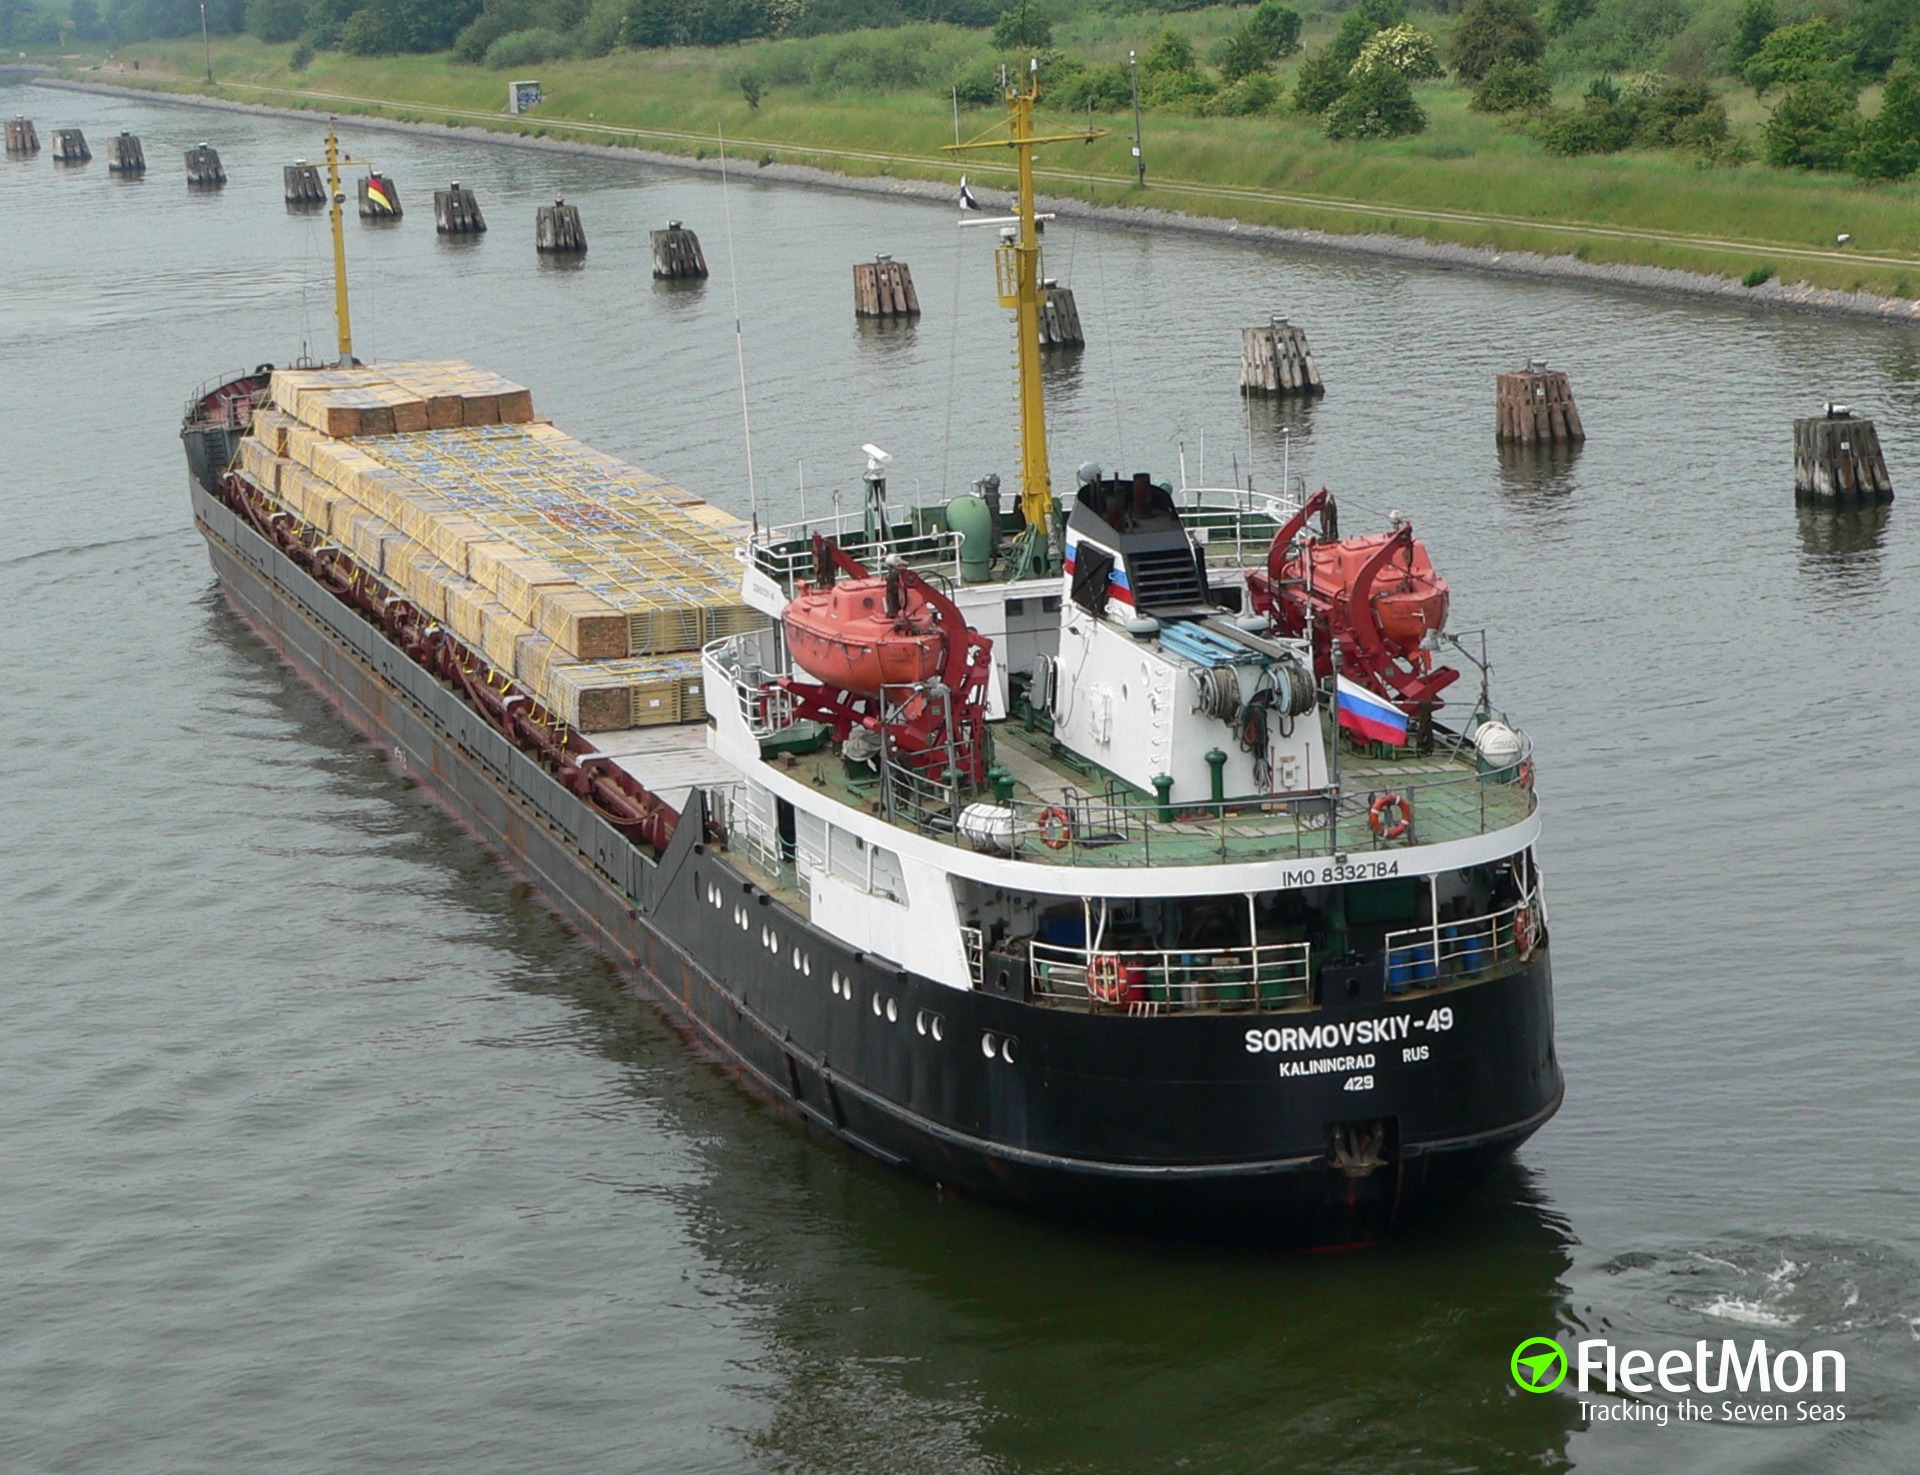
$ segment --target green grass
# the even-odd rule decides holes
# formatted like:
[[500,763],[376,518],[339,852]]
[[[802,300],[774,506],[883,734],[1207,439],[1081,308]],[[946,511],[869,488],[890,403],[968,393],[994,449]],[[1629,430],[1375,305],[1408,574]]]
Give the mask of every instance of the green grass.
[[[1766,262],[1786,281],[1907,296],[1920,271],[1920,184],[1880,185],[1756,165],[1706,169],[1676,154],[1639,151],[1599,158],[1550,159],[1516,129],[1468,110],[1460,87],[1441,82],[1416,89],[1432,120],[1425,135],[1384,143],[1331,143],[1315,121],[1290,115],[1206,120],[1150,113],[1145,124],[1149,188],[1131,185],[1130,115],[1094,119],[1114,132],[1091,146],[1054,146],[1042,155],[1041,189],[1109,204],[1141,204],[1256,223],[1344,232],[1385,231],[1477,246],[1714,272],[1739,278]],[[546,100],[537,115],[515,121],[500,112],[506,73],[458,65],[446,57],[355,58],[323,53],[299,74],[288,68],[287,50],[239,40],[216,45],[214,92],[237,99],[431,121],[461,110],[482,126],[711,156],[717,131],[742,158],[818,164],[848,173],[951,179],[959,172],[939,151],[952,140],[952,106],[937,83],[881,93],[864,81],[858,39],[827,37],[724,49],[637,53],[541,65]],[[983,35],[926,25],[875,38],[878,51],[897,45],[936,59],[935,76],[987,59]],[[1071,51],[1101,59],[1146,46],[1165,17],[1136,22],[1091,16],[1060,27]],[[140,84],[206,93],[198,42],[143,44]],[[1173,17],[1200,46],[1229,27],[1231,11],[1200,11]],[[758,110],[748,108],[737,81],[746,69],[801,80],[768,86]],[[1744,91],[1727,97],[1738,129],[1751,133],[1765,114]],[[807,81],[810,67],[835,46],[853,56],[822,85]],[[970,136],[992,126],[994,112],[962,112]],[[994,182],[997,163],[975,154],[967,172]],[[1840,231],[1854,238],[1844,253],[1832,248]],[[365,103],[293,94],[336,93]]]

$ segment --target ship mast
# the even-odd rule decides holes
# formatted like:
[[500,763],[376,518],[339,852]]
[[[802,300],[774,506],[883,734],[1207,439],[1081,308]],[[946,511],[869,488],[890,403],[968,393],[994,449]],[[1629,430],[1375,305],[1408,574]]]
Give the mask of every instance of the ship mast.
[[1033,131],[1033,108],[1039,97],[1038,61],[1030,61],[1025,89],[1017,88],[1003,75],[1003,91],[1009,110],[1007,137],[946,145],[947,152],[1006,147],[1015,151],[1017,170],[1016,218],[995,253],[1000,305],[1015,312],[1022,478],[1019,498],[1025,529],[1018,542],[1010,578],[1044,573],[1054,510],[1047,451],[1044,393],[1039,352],[1040,252],[1034,190],[1033,151],[1038,145],[1072,141],[1090,143],[1108,130],[1091,128],[1071,133],[1036,135]]
[[339,366],[346,367],[356,364],[352,348],[343,227],[343,193],[341,188],[339,166],[342,160],[331,118],[326,143],[326,152],[333,251],[339,357]]

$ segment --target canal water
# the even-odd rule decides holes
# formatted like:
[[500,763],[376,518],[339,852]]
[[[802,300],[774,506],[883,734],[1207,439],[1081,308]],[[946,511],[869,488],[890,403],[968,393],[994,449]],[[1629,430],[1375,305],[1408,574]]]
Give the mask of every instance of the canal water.
[[[1089,347],[1049,369],[1055,476],[1081,461],[1277,487],[1288,473],[1337,489],[1349,532],[1404,510],[1455,591],[1454,628],[1489,631],[1497,700],[1539,743],[1566,1106],[1476,1198],[1376,1250],[1312,1257],[1139,1243],[978,1206],[814,1141],[693,1051],[606,966],[289,675],[223,605],[190,521],[176,427],[189,390],[227,369],[331,350],[325,221],[282,204],[281,166],[321,152],[321,124],[1,87],[0,112],[144,140],[143,182],[47,156],[0,165],[0,1467],[8,1471],[612,1472],[1907,1471],[1920,1462],[1920,534],[1912,505],[1845,514],[1796,508],[1789,423],[1827,396],[1878,419],[1896,487],[1920,497],[1920,338],[1915,331],[1182,236],[1063,224],[1048,235],[1049,270],[1076,289]],[[534,387],[537,408],[580,436],[745,513],[735,282],[763,517],[856,495],[865,442],[893,453],[897,492],[956,490],[986,471],[1014,479],[1011,330],[993,301],[989,233],[930,205],[771,185],[746,160],[725,192],[715,177],[347,127],[346,145],[397,180],[403,222],[347,223],[361,356],[461,356]],[[1522,1393],[1508,1374],[1527,1336],[1833,1349],[1847,1359],[1845,1395],[1787,1395],[1782,1427],[1598,1419],[1574,1392]],[[1491,439],[1493,375],[1533,354],[1570,370],[1592,438],[1584,451],[1503,458]],[[1239,327],[1279,312],[1305,325],[1330,389],[1323,402],[1248,416],[1236,389]],[[912,265],[925,313],[915,326],[862,329],[852,317],[849,264],[891,251]],[[703,239],[704,285],[656,285],[646,231],[682,217]],[[564,196],[587,228],[582,265],[537,260],[535,207]],[[436,238],[430,190],[457,179],[478,193],[484,238]],[[188,192],[182,151],[207,140],[232,178],[224,192]],[[1796,1403],[1844,1404],[1844,1422],[1799,1421]]]

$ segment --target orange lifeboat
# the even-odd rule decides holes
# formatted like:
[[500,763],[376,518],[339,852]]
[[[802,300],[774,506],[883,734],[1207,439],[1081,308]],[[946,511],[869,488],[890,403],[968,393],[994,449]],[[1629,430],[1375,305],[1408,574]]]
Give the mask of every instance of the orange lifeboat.
[[948,637],[941,627],[934,607],[921,590],[878,575],[839,580],[823,587],[803,583],[782,614],[788,649],[795,665],[829,687],[878,700],[884,686],[909,685],[931,679],[942,670]]
[[[1434,569],[1424,542],[1415,539],[1390,553],[1375,573],[1366,599],[1387,642],[1407,653],[1420,646],[1429,632],[1445,629],[1449,605],[1449,587]],[[1306,545],[1312,561],[1311,590],[1343,608],[1369,562],[1396,538],[1391,532]],[[1297,553],[1282,563],[1280,578],[1307,587],[1304,555]]]

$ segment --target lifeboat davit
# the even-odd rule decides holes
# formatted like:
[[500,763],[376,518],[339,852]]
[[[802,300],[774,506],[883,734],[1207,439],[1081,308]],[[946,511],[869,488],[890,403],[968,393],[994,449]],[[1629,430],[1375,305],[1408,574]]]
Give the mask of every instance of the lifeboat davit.
[[782,614],[788,650],[795,665],[826,685],[855,695],[878,699],[884,687],[909,685],[929,680],[940,672],[946,655],[947,635],[929,598],[919,589],[882,575],[839,580],[823,587],[803,583]]

